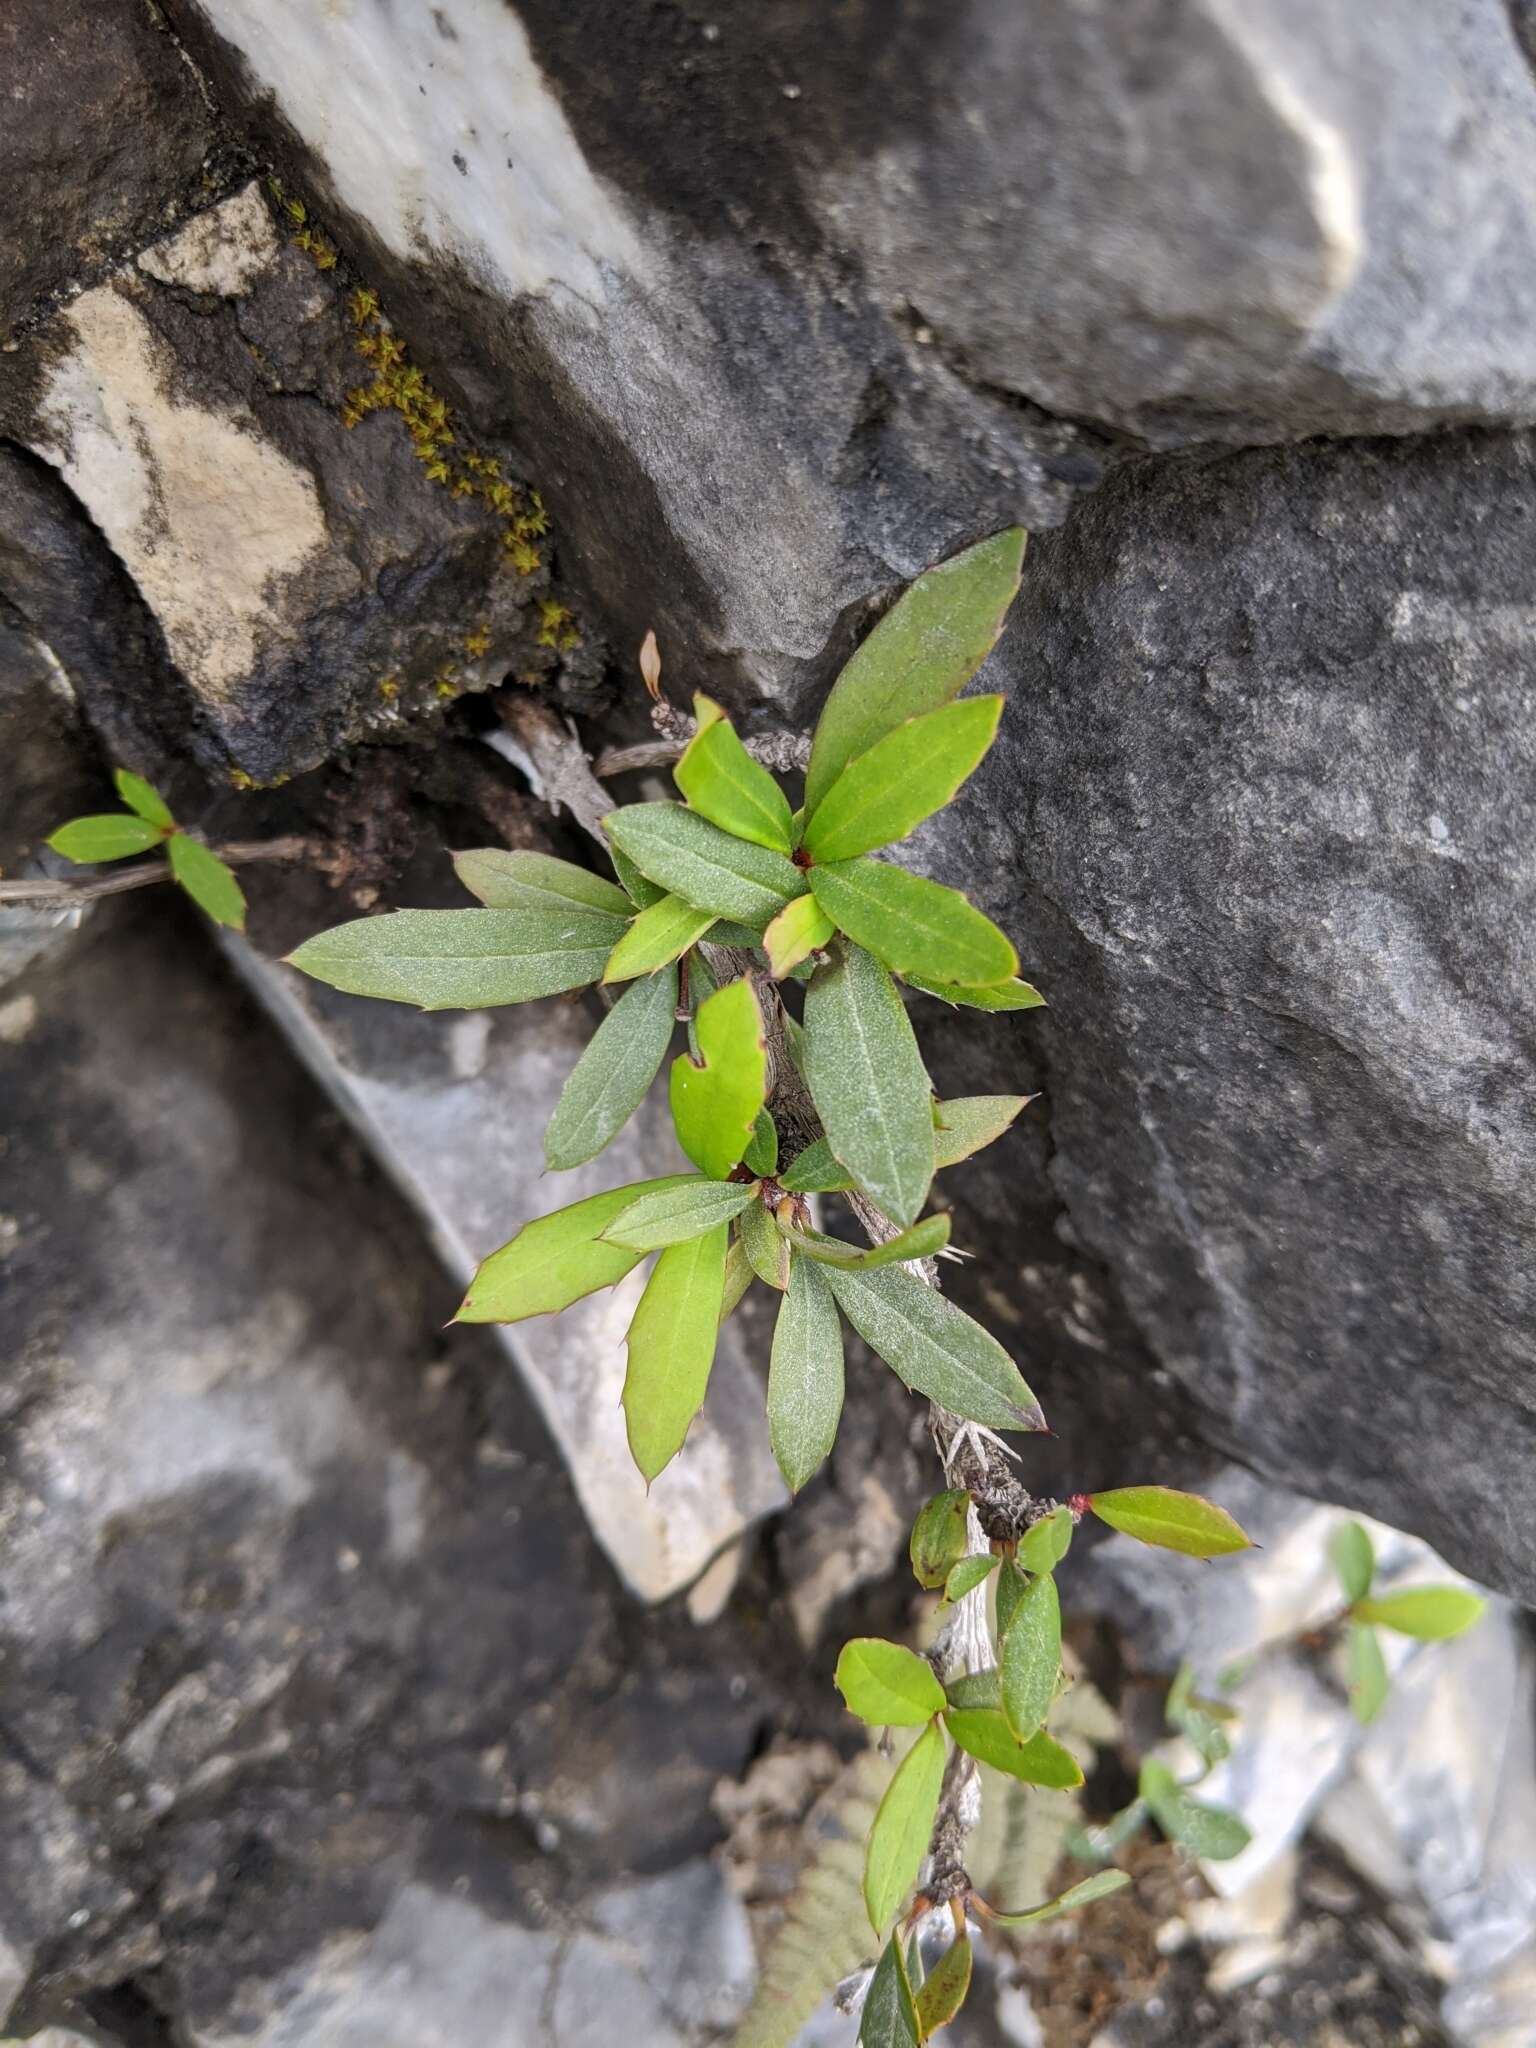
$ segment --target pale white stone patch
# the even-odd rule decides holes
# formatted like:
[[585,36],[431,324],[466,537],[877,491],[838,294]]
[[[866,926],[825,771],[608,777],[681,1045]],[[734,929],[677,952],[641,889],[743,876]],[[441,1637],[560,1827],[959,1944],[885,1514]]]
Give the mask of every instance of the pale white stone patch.
[[274,222],[254,180],[226,202],[195,218],[177,233],[139,253],[137,267],[159,282],[226,297],[238,297],[277,258],[279,244]]

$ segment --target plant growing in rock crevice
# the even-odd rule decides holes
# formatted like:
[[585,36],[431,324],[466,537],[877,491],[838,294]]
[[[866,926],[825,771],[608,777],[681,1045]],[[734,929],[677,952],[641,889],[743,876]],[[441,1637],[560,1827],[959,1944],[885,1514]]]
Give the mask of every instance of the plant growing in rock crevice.
[[[1044,1428],[1041,1407],[1003,1345],[937,1291],[935,1258],[948,1250],[950,1216],[923,1213],[936,1174],[1000,1137],[1026,1104],[1014,1094],[936,1101],[901,991],[987,1012],[1037,1007],[1009,939],[963,895],[877,857],[955,797],[994,740],[1004,700],[958,695],[993,646],[1019,582],[1025,535],[1013,528],[921,576],[860,646],[832,688],[813,736],[799,809],[707,697],[674,772],[681,800],[592,806],[616,880],[537,852],[474,851],[455,862],[479,908],[399,911],[348,923],[306,941],[291,963],[335,988],[438,1010],[520,1002],[593,984],[621,991],[569,1078],[544,1138],[549,1166],[568,1170],[599,1155],[649,1091],[681,1022],[688,1038],[667,1076],[677,1140],[694,1168],[596,1195],[528,1223],[476,1272],[458,1319],[507,1323],[562,1309],[657,1256],[628,1330],[624,1409],[633,1458],[649,1483],[676,1457],[705,1398],[719,1327],[756,1279],[781,1296],[766,1385],[770,1443],[791,1491],[802,1488],[830,1452],[843,1403],[843,1322],[928,1401],[947,1486],[917,1519],[912,1559],[920,1584],[942,1594],[947,1621],[926,1659],[899,1644],[863,1639],[844,1648],[836,1679],[850,1710],[872,1725],[916,1731],[876,1810],[865,1857],[864,1901],[882,1948],[863,2006],[865,2043],[916,2043],[954,2017],[970,1979],[970,1916],[1021,1925],[1085,1904],[1126,1880],[1105,1870],[1046,1905],[1012,1912],[977,1897],[963,1855],[980,1806],[979,1766],[1040,1787],[1080,1784],[1079,1764],[1046,1729],[1061,1677],[1061,1621],[1054,1574],[1085,1511],[1139,1539],[1205,1558],[1247,1547],[1243,1532],[1214,1504],[1156,1486],[1040,1501],[1014,1477],[1003,1433]],[[933,1909],[951,1915],[955,1938],[925,1984],[907,1930]],[[818,1227],[816,1198],[845,1196],[870,1241],[861,1248]],[[785,983],[804,983],[803,1017],[785,1007]]]

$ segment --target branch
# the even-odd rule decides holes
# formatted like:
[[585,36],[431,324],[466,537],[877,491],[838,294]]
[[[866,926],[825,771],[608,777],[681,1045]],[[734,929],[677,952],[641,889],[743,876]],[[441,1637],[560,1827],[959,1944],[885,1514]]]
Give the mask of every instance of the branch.
[[[66,878],[0,881],[0,905],[15,904],[35,909],[72,908],[103,898],[174,879],[166,859],[154,858],[111,874],[76,883]],[[226,843],[209,849],[231,867],[269,860],[277,861],[310,860],[321,863],[330,851],[323,842],[294,835],[263,841]]]
[[[668,737],[620,748],[607,749],[597,756],[594,766],[596,775],[602,777],[669,764],[678,760],[688,744],[687,738]],[[746,739],[743,743],[746,751],[766,767],[782,772],[804,770],[809,763],[810,741],[803,735],[786,731],[778,731]]]

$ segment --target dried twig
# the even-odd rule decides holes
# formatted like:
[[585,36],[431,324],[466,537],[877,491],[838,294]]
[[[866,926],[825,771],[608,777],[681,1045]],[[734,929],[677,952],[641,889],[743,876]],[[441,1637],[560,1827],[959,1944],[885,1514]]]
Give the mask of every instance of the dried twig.
[[[668,737],[624,747],[606,749],[596,757],[594,767],[597,777],[610,777],[622,773],[669,765],[678,759],[688,743],[686,738]],[[803,734],[778,731],[746,739],[743,743],[747,752],[768,768],[781,772],[803,771],[809,762],[810,742]]]
[[[14,905],[36,910],[78,907],[106,897],[174,879],[165,859],[154,858],[107,875],[76,882],[67,878],[0,881],[0,905]],[[262,841],[225,843],[210,849],[231,867],[263,861],[324,861],[331,851],[324,843],[295,835]]]

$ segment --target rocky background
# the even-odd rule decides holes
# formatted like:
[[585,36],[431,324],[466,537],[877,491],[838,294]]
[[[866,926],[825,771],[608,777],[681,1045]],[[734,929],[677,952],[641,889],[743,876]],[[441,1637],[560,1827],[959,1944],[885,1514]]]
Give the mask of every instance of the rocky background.
[[[632,652],[654,626],[675,701],[704,686],[756,731],[797,731],[876,608],[926,563],[1011,520],[1032,529],[1023,593],[986,676],[1011,698],[1000,747],[915,856],[1010,928],[1050,1011],[927,1029],[940,1089],[1039,1089],[1017,1134],[955,1179],[971,1302],[1011,1342],[1059,1435],[1025,1454],[1043,1489],[1202,1475],[1224,1454],[1284,1488],[1367,1511],[1520,1601],[1536,1587],[1533,1289],[1536,533],[1536,27],[1524,0],[1042,0],[632,1],[11,0],[0,21],[0,868],[47,873],[46,831],[103,799],[112,761],[149,773],[213,840],[301,831],[323,850],[309,870],[253,869],[251,942],[227,949],[158,892],[71,913],[0,911],[6,1371],[0,1397],[0,2013],[17,2033],[60,2021],[120,2047],[704,2039],[735,2018],[754,1968],[746,1909],[788,1888],[750,1849],[772,1817],[792,1842],[850,1740],[826,1683],[840,1633],[904,1620],[903,1523],[932,1480],[919,1418],[885,1374],[860,1374],[834,1467],[788,1514],[762,1438],[753,1328],[721,1358],[705,1426],[647,1500],[623,1458],[615,1399],[625,1298],[535,1332],[443,1332],[463,1272],[539,1200],[536,1136],[588,1023],[577,1006],[425,1019],[331,995],[275,964],[297,938],[376,903],[451,901],[448,847],[578,843],[519,734],[519,705],[552,708],[596,751],[646,730]],[[1436,2040],[1438,1986],[1411,1941],[1379,2016],[1324,2003],[1295,2039]],[[1171,1995],[1179,2041],[1271,2039],[1217,1991],[1209,2022],[1148,1921],[1141,2007]],[[1122,1608],[1095,1678],[1167,1667]],[[1028,2039],[1006,1983],[970,2039]],[[1077,2048],[1060,1985],[1034,1989],[1051,2048]],[[1327,1903],[1333,1840],[1294,1896]]]

